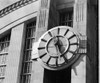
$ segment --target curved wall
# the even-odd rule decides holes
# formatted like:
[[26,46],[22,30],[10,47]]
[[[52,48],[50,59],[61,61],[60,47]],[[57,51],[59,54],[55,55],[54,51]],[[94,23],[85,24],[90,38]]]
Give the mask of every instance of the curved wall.
[[0,34],[9,29],[27,20],[37,16],[37,12],[39,7],[39,0],[37,0],[32,3],[22,7],[8,14],[3,17],[0,18]]

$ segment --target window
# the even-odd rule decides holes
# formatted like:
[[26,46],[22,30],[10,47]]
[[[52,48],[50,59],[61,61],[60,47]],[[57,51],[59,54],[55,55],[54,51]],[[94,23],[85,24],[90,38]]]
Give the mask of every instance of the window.
[[24,53],[23,58],[22,67],[21,78],[20,83],[30,83],[31,75],[32,63],[31,59],[32,45],[34,43],[35,37],[35,31],[36,25],[36,21],[33,21],[27,24],[26,25],[26,35],[25,42]]
[[70,11],[61,11],[60,14],[60,23],[58,24],[62,25],[66,25],[72,27],[73,25],[73,13],[70,9]]
[[2,37],[1,39],[0,37],[0,83],[3,83],[3,81],[5,77],[6,63],[6,61],[8,53],[8,49],[10,41],[10,34],[6,34],[8,35]]

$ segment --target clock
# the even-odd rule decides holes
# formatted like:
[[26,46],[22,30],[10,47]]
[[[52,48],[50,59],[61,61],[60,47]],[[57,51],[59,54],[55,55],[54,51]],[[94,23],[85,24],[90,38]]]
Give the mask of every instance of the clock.
[[56,27],[55,27],[49,30],[42,35],[39,40],[38,52],[39,56],[39,61],[42,63],[43,67],[51,70],[58,70],[66,68],[72,65],[79,57],[78,51],[79,49],[79,40],[78,33],[70,27],[66,26],[58,26]]

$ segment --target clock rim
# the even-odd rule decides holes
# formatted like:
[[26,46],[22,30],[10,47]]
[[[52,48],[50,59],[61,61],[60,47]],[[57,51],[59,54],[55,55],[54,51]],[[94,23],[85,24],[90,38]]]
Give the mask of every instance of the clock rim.
[[51,67],[45,64],[44,63],[39,57],[38,60],[38,61],[41,65],[42,66],[47,69],[50,70],[54,70],[55,71],[64,69],[70,67],[68,66],[72,66],[80,57],[80,54],[77,54],[77,57],[74,58],[73,61],[72,61],[68,64],[66,65],[65,63],[63,66],[55,67]]
[[[52,70],[60,70],[66,68],[71,65],[73,64],[78,60],[79,56],[78,52],[79,48],[79,44],[77,48],[77,53],[74,58],[72,62],[72,59],[71,62],[70,62],[66,65],[65,63],[64,66],[59,66],[61,67],[57,66],[59,67],[51,67],[46,64],[39,58],[38,60],[41,64],[42,62],[42,66],[47,69]],[[78,45],[80,40],[79,38],[80,34],[75,30],[72,28],[68,26],[57,26],[55,27],[54,27],[46,32],[40,37],[39,42],[41,42],[41,39],[47,34],[49,33],[47,32],[50,32],[55,29],[62,28],[66,29],[67,30],[68,29],[73,32],[76,36],[78,41]]]

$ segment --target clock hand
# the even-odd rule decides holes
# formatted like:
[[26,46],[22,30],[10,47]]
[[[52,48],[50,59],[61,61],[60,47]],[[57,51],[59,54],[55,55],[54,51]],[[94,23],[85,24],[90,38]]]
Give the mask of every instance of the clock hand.
[[58,57],[61,61],[60,57],[61,53],[60,53],[58,45],[55,45],[57,52]]
[[57,42],[54,42],[54,44],[56,48],[59,60],[60,58],[61,53],[60,48],[61,46],[59,44],[59,37],[58,39],[57,35],[55,39],[57,40],[53,40]]
[[59,37],[57,37],[57,41],[56,45],[57,45],[60,53],[62,53],[61,47],[63,46],[61,40],[60,42]]

